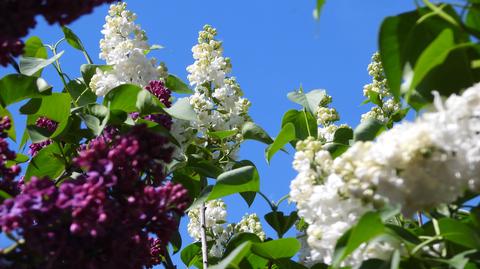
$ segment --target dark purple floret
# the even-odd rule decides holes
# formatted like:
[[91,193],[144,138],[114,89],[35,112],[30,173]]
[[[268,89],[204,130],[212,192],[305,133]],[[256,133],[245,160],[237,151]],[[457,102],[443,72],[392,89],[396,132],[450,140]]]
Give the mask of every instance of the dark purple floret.
[[29,149],[28,154],[29,154],[33,157],[42,149],[46,147],[52,143],[53,141],[50,139],[44,141],[36,143],[32,143],[29,147]]
[[36,124],[37,127],[43,128],[49,130],[47,131],[54,133],[58,126],[58,122],[57,122],[46,117],[42,117],[44,116],[37,118],[35,125]]
[[149,84],[144,88],[147,90],[159,99],[166,107],[170,107],[171,105],[171,100],[170,102],[171,95],[171,91],[167,88],[166,88],[164,83],[162,81],[154,80],[149,82]]
[[145,115],[144,119],[152,121],[159,124],[163,126],[167,129],[170,130],[173,123],[171,116],[164,114],[151,114],[146,116]]
[[14,151],[10,150],[9,145],[6,139],[7,135],[7,131],[11,128],[11,120],[6,116],[0,119],[0,190],[1,190],[11,195],[16,195],[19,191],[18,184],[15,180],[15,177],[21,172],[20,166],[16,165],[8,165],[7,162],[12,161],[16,159],[16,154]]

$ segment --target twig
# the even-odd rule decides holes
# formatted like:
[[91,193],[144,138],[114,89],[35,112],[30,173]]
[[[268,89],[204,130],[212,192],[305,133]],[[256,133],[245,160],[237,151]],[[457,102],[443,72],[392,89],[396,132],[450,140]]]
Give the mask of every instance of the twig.
[[205,216],[206,206],[203,202],[200,208],[200,212],[201,232],[201,239],[202,255],[203,269],[207,269],[208,267],[208,250],[206,234],[206,218]]
[[166,253],[166,254],[164,258],[165,258],[164,265],[166,269],[175,269],[177,268],[173,263],[171,259],[170,255],[167,250]]

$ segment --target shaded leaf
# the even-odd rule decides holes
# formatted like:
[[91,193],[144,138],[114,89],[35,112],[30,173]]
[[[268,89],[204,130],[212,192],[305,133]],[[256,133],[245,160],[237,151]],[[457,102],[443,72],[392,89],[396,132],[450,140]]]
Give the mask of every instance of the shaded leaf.
[[167,77],[166,82],[166,87],[172,91],[175,92],[185,94],[192,94],[193,92],[188,86],[188,85],[181,80],[181,79],[174,75],[171,74]]
[[273,140],[268,134],[265,130],[258,125],[252,122],[247,122],[243,125],[242,130],[242,134],[244,139],[255,140],[261,142],[262,142],[268,145],[274,142],[273,141]]
[[279,238],[283,237],[283,236],[295,223],[298,219],[298,217],[297,212],[293,212],[289,215],[284,215],[284,213],[280,211],[274,211],[265,215],[264,217],[268,224],[276,231]]
[[371,240],[383,233],[384,233],[385,229],[381,219],[378,213],[368,212],[362,216],[356,225],[352,228],[343,236],[338,240],[335,249],[333,261],[333,266],[338,267],[342,261],[346,258],[355,250],[362,244]]
[[224,269],[231,268],[240,269],[239,265],[240,263],[250,251],[251,246],[252,248],[252,243],[251,243],[247,241],[243,243],[234,250],[225,258],[219,263],[208,268],[213,269]]
[[32,77],[27,76],[18,74],[11,74],[4,77],[0,80],[0,100],[3,107],[5,107],[9,105],[29,98],[42,97],[46,95],[50,94],[49,88],[44,88],[44,80],[40,78]]
[[379,121],[375,119],[367,119],[356,127],[354,131],[354,141],[369,141],[374,140],[377,136],[379,134],[385,129],[384,125]]
[[27,168],[24,180],[26,183],[30,180],[32,176],[40,177],[47,177],[51,179],[54,179],[61,175],[65,169],[65,161],[61,158],[62,154],[59,145],[55,142],[46,147],[39,151],[35,157],[33,157]]
[[226,172],[219,175],[217,181],[209,195],[207,200],[212,200],[224,197],[232,194],[244,192],[255,192],[259,191],[260,185],[259,177],[257,169],[253,166],[246,166],[239,168],[235,169]]
[[187,246],[182,250],[180,255],[181,257],[182,262],[188,267],[192,266],[196,262],[200,259],[201,261],[201,248],[200,243],[194,243]]
[[453,219],[447,218],[443,218],[438,221],[440,230],[440,234],[447,240],[456,244],[470,248],[480,249],[480,238],[478,234],[475,230],[471,228],[467,225],[459,221]]
[[128,113],[137,111],[137,97],[139,93],[143,90],[138,86],[130,84],[125,84],[114,88],[105,96],[104,100],[104,104],[111,110],[119,110],[124,111]]
[[171,108],[166,108],[163,110],[173,117],[176,118],[189,121],[193,121],[197,119],[197,116],[195,112],[190,104],[188,96],[183,98],[179,98],[176,103],[174,103]]

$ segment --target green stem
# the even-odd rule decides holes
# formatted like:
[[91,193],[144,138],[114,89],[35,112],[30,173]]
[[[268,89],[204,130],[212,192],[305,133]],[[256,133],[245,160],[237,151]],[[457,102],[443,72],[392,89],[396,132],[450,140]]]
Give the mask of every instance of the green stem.
[[173,263],[171,259],[170,255],[167,250],[165,257],[165,260],[164,265],[166,269],[175,269],[177,268]]
[[289,198],[289,194],[284,195],[282,198],[280,198],[276,204],[277,209],[283,201]]
[[441,240],[442,238],[442,237],[438,235],[433,237],[425,241],[418,245],[413,249],[411,254],[413,255],[424,247],[432,243],[437,240]]
[[11,65],[16,71],[16,72],[20,74],[21,72],[19,67],[17,63],[13,57],[11,56],[9,56],[9,61]]
[[306,108],[303,108],[303,110],[305,121],[306,124],[309,137],[313,136],[311,134],[310,128],[307,117]]
[[[54,66],[57,72],[60,77],[63,84],[66,90],[70,95],[71,97],[71,93],[68,87],[68,84],[65,78],[65,76],[61,68],[61,66],[58,59],[55,60]],[[55,57],[57,54],[57,47],[64,39],[65,38],[61,38],[54,46],[48,46],[51,50]],[[72,98],[72,100],[74,104],[75,107],[79,107],[78,106],[77,100],[76,100]]]
[[272,210],[273,211],[277,211],[277,206],[273,203],[269,199],[266,195],[259,191],[258,194],[260,194],[260,196],[264,198],[264,199],[268,204]]
[[55,142],[55,145],[56,143],[58,147],[60,151],[60,152],[65,164],[65,168],[67,169],[69,165],[69,161],[68,161],[63,149],[63,148],[59,142]]

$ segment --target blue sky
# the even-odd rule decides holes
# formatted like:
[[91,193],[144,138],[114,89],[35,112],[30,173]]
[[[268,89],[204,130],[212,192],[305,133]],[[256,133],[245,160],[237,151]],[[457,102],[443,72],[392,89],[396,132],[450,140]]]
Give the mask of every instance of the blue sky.
[[[377,50],[377,35],[380,24],[384,17],[413,9],[413,0],[328,0],[319,21],[315,21],[311,15],[316,1],[268,0],[223,1],[219,0],[177,0],[173,1],[155,0],[127,1],[129,9],[137,13],[139,22],[147,33],[151,43],[164,45],[165,49],[153,53],[158,60],[166,62],[170,72],[186,80],[186,66],[192,63],[191,48],[196,42],[198,32],[204,24],[211,24],[218,29],[220,39],[224,41],[225,55],[232,59],[233,73],[241,84],[246,97],[253,103],[250,112],[252,118],[273,136],[278,133],[282,114],[296,106],[285,97],[288,92],[302,85],[305,90],[324,88],[333,98],[333,106],[340,112],[341,122],[355,126],[359,121],[361,113],[368,111],[369,107],[361,106],[363,85],[370,82],[366,69],[372,53]],[[260,172],[262,191],[276,201],[289,192],[289,182],[296,176],[291,166],[293,154],[278,153],[268,166],[264,158],[264,145],[254,142],[246,142],[241,150],[240,158],[252,160],[257,166]],[[70,26],[82,40],[85,46],[96,63],[102,63],[98,58],[100,34],[108,6],[103,6],[90,15],[85,16]],[[250,210],[237,195],[226,199],[229,209],[229,220],[237,221],[247,212],[256,212],[261,216],[269,212],[266,204],[259,196]],[[84,63],[83,55],[64,44],[61,48],[67,51],[61,59],[62,69],[72,77],[79,77],[79,66]],[[58,26],[48,26],[40,17],[38,25],[30,34],[40,36],[45,43],[53,43],[63,36]],[[51,68],[44,73],[47,81],[60,88],[60,82]],[[184,241],[189,241],[184,220],[182,227]],[[10,68],[1,68],[0,76],[14,71]],[[264,224],[267,234],[273,237],[274,233]],[[17,132],[22,133],[24,126],[18,125]],[[177,254],[174,260],[183,268]],[[23,118],[16,116],[17,123]],[[293,207],[285,207],[288,212]]]

